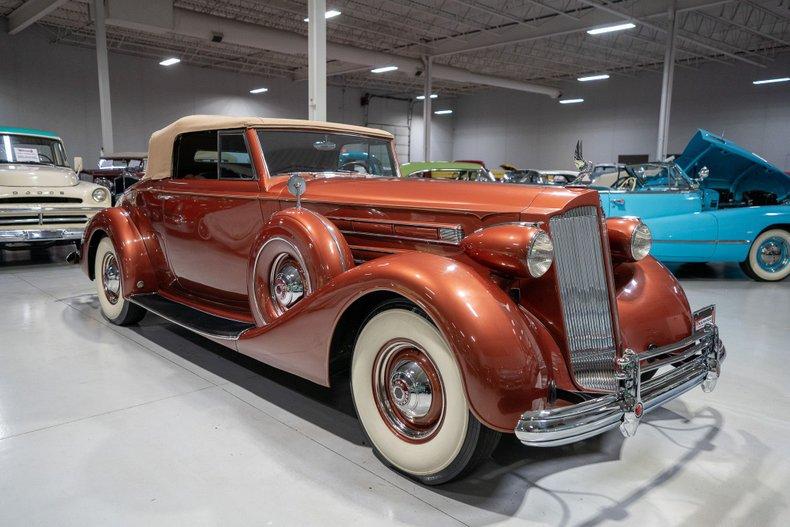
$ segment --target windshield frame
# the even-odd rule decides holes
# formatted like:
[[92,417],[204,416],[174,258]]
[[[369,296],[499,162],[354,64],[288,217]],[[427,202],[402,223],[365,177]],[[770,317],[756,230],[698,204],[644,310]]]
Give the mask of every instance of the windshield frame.
[[[13,164],[43,166],[53,166],[69,168],[65,148],[60,138],[40,135],[12,133],[0,133],[0,160],[0,164]],[[16,161],[13,153],[12,138],[24,138],[48,141],[53,143],[52,148],[56,158],[49,162]]]
[[[328,131],[297,128],[281,128],[253,127],[259,146],[266,173],[269,178],[284,177],[294,174],[306,174],[325,177],[330,176],[376,178],[400,178],[401,175],[393,140],[385,138],[346,131]],[[339,158],[344,145],[368,141],[368,156],[371,144],[386,144],[392,175],[381,175],[340,170],[298,170],[273,172],[270,168],[266,153],[265,142],[266,135],[272,133],[314,134],[318,136],[343,136],[354,140],[345,142],[337,149]]]

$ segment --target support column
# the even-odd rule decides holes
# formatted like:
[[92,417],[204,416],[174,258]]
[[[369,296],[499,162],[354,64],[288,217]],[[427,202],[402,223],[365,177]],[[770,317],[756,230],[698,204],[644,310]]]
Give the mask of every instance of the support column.
[[423,73],[424,77],[424,82],[423,121],[423,161],[431,161],[431,137],[432,103],[431,95],[432,89],[432,74],[431,69],[432,61],[431,57],[423,56],[423,61],[424,69]]
[[660,161],[667,157],[671,108],[676,48],[676,37],[678,20],[676,14],[676,1],[673,0],[668,14],[669,20],[669,31],[667,34],[667,41],[663,71],[661,99],[659,121],[657,149],[657,156],[656,160]]
[[99,93],[99,97],[101,128],[101,153],[106,154],[114,152],[112,120],[110,83],[105,22],[105,11],[104,0],[94,0],[95,31]]
[[326,92],[326,0],[308,0],[308,53],[309,119],[325,121],[327,117]]

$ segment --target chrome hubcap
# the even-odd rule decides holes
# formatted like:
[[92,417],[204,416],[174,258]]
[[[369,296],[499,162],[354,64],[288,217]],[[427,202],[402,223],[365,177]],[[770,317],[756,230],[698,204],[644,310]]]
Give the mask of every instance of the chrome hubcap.
[[374,366],[373,377],[374,392],[377,405],[385,422],[395,434],[410,442],[423,442],[431,438],[440,427],[444,413],[444,395],[440,376],[436,367],[426,353],[414,342],[399,339],[387,343],[379,352]]
[[790,250],[784,239],[779,237],[774,236],[763,241],[758,249],[757,258],[759,266],[766,271],[773,272],[777,272],[783,270],[790,262]]
[[431,406],[432,398],[431,384],[426,373],[416,361],[402,361],[395,367],[390,379],[390,392],[399,410],[408,418],[412,419],[426,416]]
[[300,300],[306,294],[306,280],[302,270],[300,264],[288,254],[282,252],[275,260],[272,266],[272,270],[270,280],[271,295],[275,302],[276,307],[279,312],[283,312]]
[[102,281],[105,297],[112,304],[116,304],[120,295],[120,271],[115,256],[109,253],[104,256],[102,264]]

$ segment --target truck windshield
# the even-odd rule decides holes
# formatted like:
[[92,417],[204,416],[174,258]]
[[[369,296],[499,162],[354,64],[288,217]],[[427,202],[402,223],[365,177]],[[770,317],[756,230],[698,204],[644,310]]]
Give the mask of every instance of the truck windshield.
[[388,140],[348,134],[295,131],[275,130],[259,130],[258,134],[269,173],[273,176],[301,172],[334,173],[349,173],[387,177],[397,177],[398,173]]
[[2,134],[2,144],[0,148],[0,163],[39,164],[46,164],[60,166],[67,166],[65,159],[66,158],[62,143],[57,139],[33,136],[8,134]]

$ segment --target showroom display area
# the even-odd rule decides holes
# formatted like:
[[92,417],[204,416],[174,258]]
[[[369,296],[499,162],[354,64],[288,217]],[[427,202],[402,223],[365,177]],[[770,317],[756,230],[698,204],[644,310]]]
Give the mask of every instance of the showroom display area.
[[657,525],[784,525],[790,508],[790,405],[787,401],[790,272],[790,2],[773,0],[224,0],[0,0],[0,407],[0,526],[55,525]]
[[787,283],[766,286],[741,277],[736,266],[714,268],[714,276],[689,268],[679,275],[693,305],[717,304],[717,319],[730,351],[718,389],[710,395],[696,389],[645,418],[634,440],[624,440],[617,430],[579,445],[526,451],[515,439],[501,444],[490,461],[465,480],[437,489],[421,487],[386,468],[374,457],[349,404],[348,392],[327,390],[247,359],[155,317],[147,317],[140,327],[113,327],[100,315],[94,289],[76,267],[62,263],[62,250],[44,259],[6,258],[0,276],[5,312],[2,322],[4,341],[2,359],[2,455],[5,476],[0,480],[5,524],[75,524],[116,523],[170,525],[177,523],[334,523],[354,518],[357,523],[462,525],[499,523],[566,524],[638,521],[641,525],[692,524],[780,524],[788,494],[787,436],[784,355],[790,294]]

